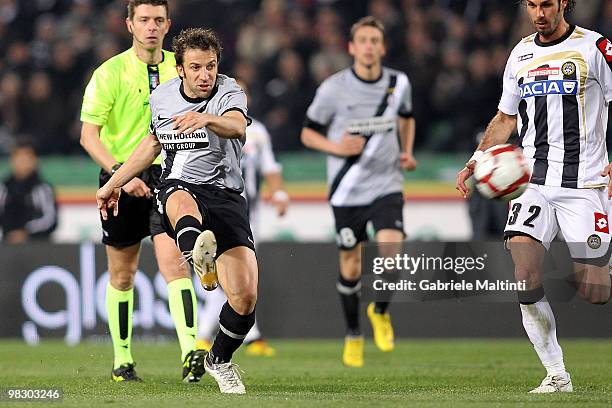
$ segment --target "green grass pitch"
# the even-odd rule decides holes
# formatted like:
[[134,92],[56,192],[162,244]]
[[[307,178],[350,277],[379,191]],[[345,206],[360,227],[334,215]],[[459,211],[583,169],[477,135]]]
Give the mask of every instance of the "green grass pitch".
[[[133,349],[139,375],[146,381],[142,383],[112,383],[109,378],[111,359],[111,344],[84,343],[75,347],[69,347],[58,341],[45,341],[37,347],[29,347],[18,341],[0,341],[0,387],[62,387],[64,392],[63,405],[78,407],[115,406],[144,407],[287,407],[338,406],[361,407],[422,406],[438,407],[477,406],[485,407],[500,406],[610,406],[612,402],[612,340],[562,340],[566,363],[572,375],[576,392],[572,394],[530,395],[525,392],[539,383],[545,374],[527,338],[516,340],[401,340],[393,353],[380,353],[369,340],[365,352],[365,366],[358,370],[341,366],[342,341],[279,340],[270,342],[278,351],[273,358],[249,357],[238,351],[234,359],[244,371],[243,378],[247,388],[247,396],[221,396],[212,378],[205,376],[200,384],[184,384],[180,382],[178,344],[173,342],[158,344],[134,342]],[[44,404],[21,402],[13,406],[44,406]],[[0,402],[0,406],[9,406],[7,402]]]

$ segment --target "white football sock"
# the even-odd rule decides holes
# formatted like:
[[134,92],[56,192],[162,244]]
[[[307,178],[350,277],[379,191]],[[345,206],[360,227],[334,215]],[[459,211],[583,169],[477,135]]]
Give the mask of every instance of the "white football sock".
[[561,375],[566,372],[563,360],[563,354],[556,336],[556,325],[553,312],[545,297],[534,304],[520,304],[522,316],[523,325],[528,336],[534,346],[534,348],[546,370],[548,375]]

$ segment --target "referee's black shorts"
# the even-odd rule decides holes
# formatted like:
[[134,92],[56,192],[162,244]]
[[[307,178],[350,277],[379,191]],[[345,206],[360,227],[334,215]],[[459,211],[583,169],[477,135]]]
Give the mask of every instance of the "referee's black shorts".
[[160,184],[157,190],[156,195],[158,209],[162,214],[162,223],[168,235],[174,238],[174,231],[165,214],[166,203],[171,194],[179,190],[188,191],[197,203],[203,218],[203,227],[212,231],[215,235],[217,243],[217,257],[229,249],[240,246],[245,246],[255,251],[253,239],[248,217],[246,199],[239,193],[228,189],[224,189],[208,184],[193,184],[173,179],[167,179]]
[[[101,218],[103,236],[101,241],[105,244],[117,248],[124,248],[140,242],[143,238],[156,235],[165,232],[161,224],[161,218],[155,207],[155,198],[135,197],[129,195],[123,191],[119,201],[119,212],[117,217],[113,216],[112,211],[109,212],[107,221]],[[159,183],[159,179],[161,175],[161,165],[153,165],[138,176],[151,190],[151,194]],[[102,186],[110,179],[111,175],[101,169],[99,180],[99,185]]]

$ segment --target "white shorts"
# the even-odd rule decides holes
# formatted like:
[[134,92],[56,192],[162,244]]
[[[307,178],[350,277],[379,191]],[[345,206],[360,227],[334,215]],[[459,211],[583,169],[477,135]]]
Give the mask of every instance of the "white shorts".
[[571,256],[575,262],[593,264],[602,266],[607,264],[610,258],[610,233],[607,216],[609,205],[605,189],[575,189],[552,186],[538,185],[530,183],[524,193],[516,199],[510,202],[509,214],[505,230],[505,238],[520,235],[529,236],[542,243],[548,251],[551,242],[560,230],[569,248]]

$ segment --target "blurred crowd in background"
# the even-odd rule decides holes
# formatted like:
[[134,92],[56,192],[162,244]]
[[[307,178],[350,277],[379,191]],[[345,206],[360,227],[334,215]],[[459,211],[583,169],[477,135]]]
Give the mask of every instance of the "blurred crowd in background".
[[[192,26],[211,27],[219,33],[224,46],[220,72],[240,78],[248,84],[253,97],[249,113],[268,125],[276,152],[303,150],[299,135],[305,112],[318,84],[333,73],[350,65],[351,59],[347,52],[348,33],[351,23],[368,13],[382,19],[387,29],[387,55],[384,64],[408,73],[413,86],[414,111],[417,122],[416,149],[437,152],[472,151],[477,136],[495,112],[501,89],[501,79],[508,53],[520,38],[531,33],[532,28],[515,0],[170,0],[172,25],[165,48],[169,49],[172,36],[184,28]],[[83,154],[79,144],[80,123],[78,119],[83,91],[92,71],[105,60],[130,47],[132,38],[125,28],[126,0],[0,0],[0,153],[9,151],[10,144],[24,135],[35,142],[40,154]],[[612,38],[612,0],[580,0],[568,20]]]

